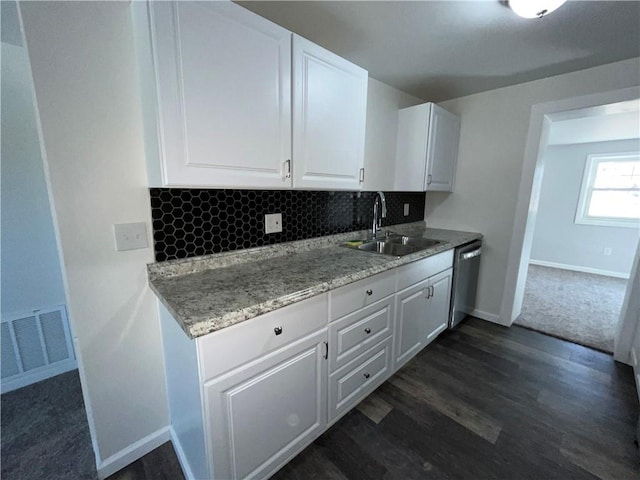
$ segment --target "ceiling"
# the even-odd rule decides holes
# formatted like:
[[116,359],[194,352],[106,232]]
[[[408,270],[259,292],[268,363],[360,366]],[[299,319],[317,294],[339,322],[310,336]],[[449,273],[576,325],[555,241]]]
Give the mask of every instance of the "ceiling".
[[428,101],[439,101],[640,56],[640,1],[570,1],[555,12],[541,19],[524,19],[517,16],[499,0],[441,1],[238,1],[245,7],[367,69],[371,77]]

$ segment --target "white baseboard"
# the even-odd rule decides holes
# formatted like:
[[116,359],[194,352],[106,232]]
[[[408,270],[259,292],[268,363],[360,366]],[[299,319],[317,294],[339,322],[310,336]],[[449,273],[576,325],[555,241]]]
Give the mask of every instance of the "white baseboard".
[[169,429],[172,443],[177,456],[184,475],[186,480],[196,480],[194,475],[186,458],[186,456],[176,433],[172,426],[170,426]]
[[44,366],[36,370],[15,376],[13,379],[10,377],[2,380],[0,389],[0,393],[4,394],[17,389],[58,375],[77,369],[77,363],[75,358],[65,360]]
[[511,326],[503,322],[499,315],[494,314],[486,312],[476,309],[474,309],[470,315],[486,321],[504,326]]
[[529,259],[529,264],[560,269],[580,272],[625,279],[629,279],[631,275],[618,272],[587,267],[564,264],[560,263]]
[[163,427],[104,460],[100,462],[97,468],[98,477],[102,480],[122,469],[171,439],[169,427]]

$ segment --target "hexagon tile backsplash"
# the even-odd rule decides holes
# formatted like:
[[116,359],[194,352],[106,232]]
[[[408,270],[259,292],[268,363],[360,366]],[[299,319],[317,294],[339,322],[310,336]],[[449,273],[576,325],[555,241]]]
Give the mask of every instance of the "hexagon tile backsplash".
[[[151,188],[150,196],[153,224],[154,247],[156,261],[183,258],[303,239],[370,228],[372,220],[375,192],[245,190],[185,189]],[[424,220],[425,193],[420,192],[390,192],[386,194],[388,214],[382,226]],[[264,234],[264,214],[282,213],[282,233]],[[403,205],[409,203],[409,216],[403,216]]]

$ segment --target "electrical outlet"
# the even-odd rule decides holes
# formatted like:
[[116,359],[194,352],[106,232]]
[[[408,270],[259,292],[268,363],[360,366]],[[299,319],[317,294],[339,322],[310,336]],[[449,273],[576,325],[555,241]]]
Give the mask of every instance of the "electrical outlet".
[[404,203],[404,216],[408,216],[409,214],[409,205],[408,203]]
[[148,238],[146,225],[145,221],[137,223],[113,224],[116,247],[116,251],[123,251],[147,248],[148,246]]
[[603,250],[604,257],[605,256],[611,256],[612,254],[612,248],[610,247],[605,247]]
[[266,214],[264,224],[265,222],[265,232],[266,234],[282,232],[282,213],[276,213],[274,214]]

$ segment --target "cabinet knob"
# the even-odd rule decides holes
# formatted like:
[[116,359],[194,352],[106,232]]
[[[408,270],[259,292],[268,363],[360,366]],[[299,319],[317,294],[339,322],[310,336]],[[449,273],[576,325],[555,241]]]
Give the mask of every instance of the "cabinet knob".
[[366,334],[370,334],[371,333],[371,329],[369,328],[365,328],[365,332]]
[[275,327],[274,330],[275,335],[281,335],[283,330],[281,326],[277,326],[279,327]]
[[368,379],[370,376],[370,374],[365,372],[364,375],[365,379]]
[[373,290],[369,289],[366,292],[367,295],[370,296],[373,294]]

